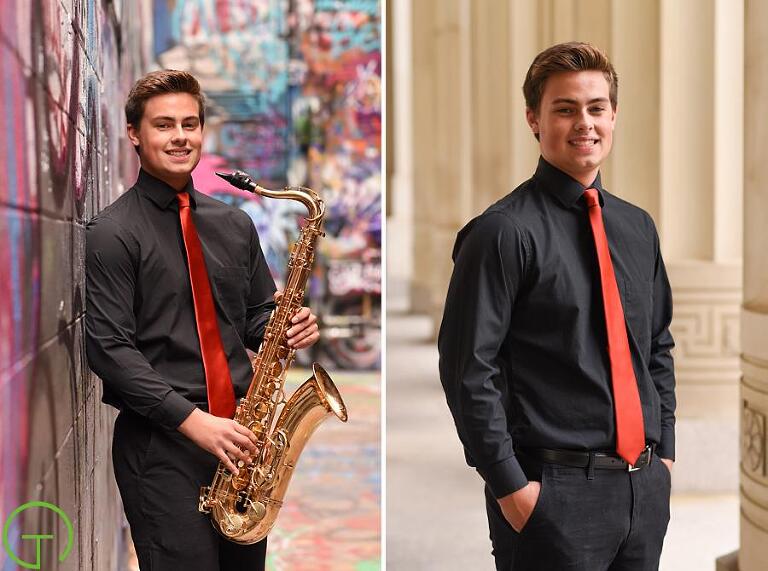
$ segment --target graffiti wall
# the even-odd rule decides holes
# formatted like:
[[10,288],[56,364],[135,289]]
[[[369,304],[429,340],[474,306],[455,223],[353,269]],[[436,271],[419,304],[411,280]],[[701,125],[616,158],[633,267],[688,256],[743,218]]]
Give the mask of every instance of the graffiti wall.
[[[327,321],[325,347],[342,366],[376,368],[379,360],[380,230],[380,93],[379,6],[376,0],[146,0],[0,0],[0,525],[21,504],[32,500],[49,502],[61,508],[74,522],[73,547],[62,562],[56,559],[68,547],[66,532],[41,542],[43,568],[103,571],[122,567],[122,512],[112,474],[110,448],[114,410],[101,404],[101,385],[86,366],[83,339],[84,285],[84,223],[133,183],[139,165],[124,138],[121,102],[136,78],[151,67],[188,68],[200,77],[209,99],[206,154],[195,174],[196,186],[247,211],[256,225],[277,281],[284,274],[287,249],[298,233],[302,212],[294,203],[244,198],[213,175],[214,169],[245,169],[266,186],[305,184],[321,192],[328,204],[327,231],[310,297]],[[53,512],[30,508],[8,525],[8,545],[16,558],[34,562],[36,542],[21,536],[57,528]],[[371,523],[370,543],[358,557],[376,559],[378,533]],[[0,571],[17,569],[17,562],[0,548]],[[371,521],[377,521],[376,502],[370,504]],[[374,461],[365,469],[378,475]]]
[[[121,192],[122,172],[136,173],[135,159],[120,151],[123,123],[117,101],[123,98],[131,81],[144,67],[140,31],[146,28],[135,2],[96,0],[0,0],[0,274],[0,517],[3,523],[19,505],[32,500],[54,503],[73,520],[73,547],[63,562],[56,562],[70,538],[63,532],[41,542],[43,569],[102,570],[119,569],[121,512],[110,464],[110,437],[113,413],[100,403],[100,385],[86,366],[83,339],[84,285],[83,281],[84,222]],[[36,541],[25,540],[20,535],[57,529],[52,511],[37,507],[21,513],[8,527],[8,545],[16,558],[34,563]],[[18,566],[2,548],[0,568],[5,571]]]
[[309,296],[324,321],[325,334],[317,350],[343,368],[377,368],[379,363],[380,286],[381,92],[379,0],[158,0],[154,2],[154,55],[162,67],[189,70],[200,79],[209,101],[206,119],[206,153],[195,173],[195,187],[246,210],[256,225],[268,263],[278,284],[285,273],[288,249],[298,234],[303,208],[295,202],[247,197],[214,176],[214,170],[243,169],[263,186],[306,185],[319,192],[327,203],[326,230]]

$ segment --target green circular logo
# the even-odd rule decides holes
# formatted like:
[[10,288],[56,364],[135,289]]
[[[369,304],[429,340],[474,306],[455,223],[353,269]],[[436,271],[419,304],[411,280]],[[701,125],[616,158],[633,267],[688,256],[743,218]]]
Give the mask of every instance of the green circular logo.
[[20,559],[13,551],[8,538],[8,535],[11,524],[18,514],[32,508],[42,508],[50,510],[57,514],[63,521],[67,530],[67,542],[64,550],[59,556],[59,561],[63,562],[69,554],[73,546],[74,535],[72,522],[64,511],[56,505],[42,501],[32,501],[24,504],[15,509],[10,515],[6,521],[3,528],[2,543],[6,552],[12,560],[25,569],[34,569],[39,570],[41,563],[40,559],[42,546],[41,541],[53,539],[55,536],[51,534],[24,534],[20,536],[24,540],[34,540],[36,543],[36,561],[31,563]]

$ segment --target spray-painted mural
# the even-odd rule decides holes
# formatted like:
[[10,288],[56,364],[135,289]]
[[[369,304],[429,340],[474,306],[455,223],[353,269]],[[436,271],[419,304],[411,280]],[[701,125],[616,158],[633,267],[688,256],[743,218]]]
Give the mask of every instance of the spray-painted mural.
[[[88,570],[118,569],[122,518],[111,469],[109,452],[112,412],[100,404],[100,385],[86,367],[82,337],[84,221],[119,193],[121,162],[118,143],[123,129],[120,109],[111,103],[121,98],[126,84],[143,67],[139,50],[143,25],[133,2],[105,2],[98,0],[0,0],[0,290],[0,517],[3,522],[20,503],[38,499],[56,504],[75,521],[74,548],[63,563],[54,563],[66,540],[65,533],[41,543],[44,568]],[[23,533],[41,533],[49,523],[51,511],[31,510],[13,520],[8,537],[12,552],[23,561],[35,562],[35,542],[21,539]],[[0,552],[0,570],[18,568],[3,548]]]
[[[211,106],[206,124],[208,153],[195,174],[197,186],[242,207],[256,223],[275,274],[283,275],[287,247],[296,235],[301,212],[282,201],[245,200],[211,176],[214,169],[245,168],[265,185],[304,184],[319,190],[329,203],[328,232],[310,297],[326,306],[316,310],[326,315],[327,349],[339,363],[354,367],[378,366],[379,250],[380,75],[378,2],[362,0],[185,0],[146,2],[127,0],[0,0],[0,521],[0,526],[17,505],[35,499],[57,504],[74,520],[74,548],[63,562],[55,562],[65,545],[65,533],[41,544],[43,568],[99,571],[122,568],[122,516],[110,460],[111,429],[115,411],[100,403],[101,385],[86,366],[83,341],[84,223],[135,180],[137,159],[125,139],[121,102],[137,77],[154,66],[188,68],[202,78]],[[347,563],[335,568],[376,569],[378,557],[378,376],[370,373],[349,396],[366,427],[353,466],[338,477],[354,479],[358,487],[344,486],[356,499],[356,512],[341,524],[355,536]],[[35,543],[20,536],[51,528],[51,514],[38,509],[14,520],[9,529],[9,545],[16,556],[33,562]],[[319,535],[302,517],[325,508],[305,499],[308,508],[296,519],[288,519],[277,543]],[[308,467],[340,457],[339,448],[332,442],[307,458]],[[272,568],[281,569],[291,549],[270,555]],[[0,571],[17,569],[15,562],[0,548]],[[327,560],[322,549],[316,549],[316,562]]]
[[[247,211],[257,228],[268,263],[278,284],[285,273],[288,248],[297,235],[304,208],[294,202],[251,197],[229,186],[213,174],[217,170],[244,169],[263,186],[305,185],[317,190],[327,203],[326,229],[308,296],[322,320],[321,342],[307,358],[329,363],[337,369],[378,368],[380,351],[380,258],[381,68],[378,0],[257,0],[235,1],[193,0],[157,0],[154,5],[154,50],[161,67],[190,70],[201,82],[209,101],[206,117],[206,154],[194,174],[196,188]],[[323,427],[304,454],[282,515],[270,538],[267,568],[275,570],[373,570],[379,568],[380,463],[378,406],[380,394],[377,373],[341,377],[342,388],[352,414],[349,425]]]
[[293,202],[247,197],[213,175],[214,170],[242,169],[250,173],[262,186],[305,185],[317,190],[327,202],[326,231],[309,294],[323,320],[325,334],[315,350],[342,368],[376,368],[379,364],[380,336],[380,256],[381,68],[378,0],[258,0],[238,1],[192,0],[158,0],[154,5],[154,51],[162,67],[190,70],[199,78],[210,101],[206,122],[206,156],[195,172],[196,187],[247,211],[258,230],[267,259],[278,284],[285,272],[288,247],[297,236],[302,207]]

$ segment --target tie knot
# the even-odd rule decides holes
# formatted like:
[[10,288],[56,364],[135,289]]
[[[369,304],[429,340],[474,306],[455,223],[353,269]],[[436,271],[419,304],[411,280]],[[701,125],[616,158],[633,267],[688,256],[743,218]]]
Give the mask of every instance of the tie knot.
[[190,205],[190,198],[188,192],[178,192],[176,195],[179,205],[180,209],[183,208],[188,208]]
[[588,188],[583,194],[585,198],[588,207],[591,208],[599,205],[598,191],[594,188]]

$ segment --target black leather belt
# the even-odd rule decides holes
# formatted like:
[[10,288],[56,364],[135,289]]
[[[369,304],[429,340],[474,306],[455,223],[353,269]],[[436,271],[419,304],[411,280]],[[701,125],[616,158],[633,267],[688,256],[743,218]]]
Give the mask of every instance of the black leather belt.
[[655,445],[651,444],[645,448],[634,465],[629,464],[617,455],[611,453],[547,449],[543,448],[527,448],[520,450],[523,454],[549,464],[557,464],[566,466],[601,469],[613,469],[633,471],[643,468],[652,462]]

